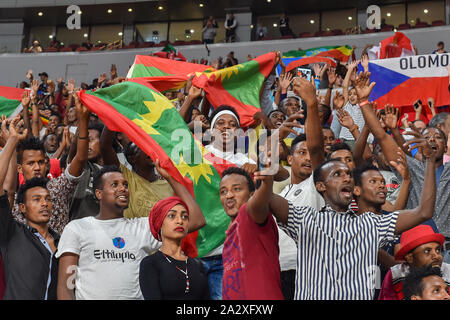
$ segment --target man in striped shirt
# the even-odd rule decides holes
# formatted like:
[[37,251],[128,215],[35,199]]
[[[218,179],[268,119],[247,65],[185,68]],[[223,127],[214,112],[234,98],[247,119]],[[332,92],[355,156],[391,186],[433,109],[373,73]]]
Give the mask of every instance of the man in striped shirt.
[[[420,206],[411,210],[399,211],[384,215],[378,215],[370,212],[357,216],[348,208],[353,196],[354,183],[351,170],[344,163],[334,160],[327,161],[314,170],[314,181],[317,189],[322,195],[327,205],[319,211],[310,207],[294,207],[291,203],[273,193],[269,208],[275,215],[279,224],[298,245],[295,299],[299,300],[310,299],[373,299],[375,287],[377,256],[378,248],[393,238],[395,234],[399,234],[431,218],[433,213],[436,190],[433,165],[436,156],[435,152],[430,152],[427,159],[426,176]],[[366,78],[358,77],[357,82],[361,97],[367,99],[373,86],[369,87]],[[423,149],[434,150],[425,146],[429,143],[425,140],[418,143]],[[294,86],[299,85],[294,80]]]

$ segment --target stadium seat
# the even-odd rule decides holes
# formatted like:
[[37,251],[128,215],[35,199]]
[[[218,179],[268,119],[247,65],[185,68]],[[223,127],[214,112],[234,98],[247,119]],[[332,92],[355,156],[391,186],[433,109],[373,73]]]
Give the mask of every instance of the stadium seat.
[[174,42],[174,45],[177,46],[185,45],[187,44],[186,41],[182,40],[178,40]]
[[315,36],[310,32],[303,32],[299,34],[300,39],[301,38],[305,38],[312,37]]
[[403,24],[399,24],[397,29],[400,30],[402,30],[411,29],[411,25],[409,23],[405,23]]
[[444,26],[445,24],[445,22],[441,20],[436,20],[432,22],[432,26]]
[[375,33],[376,31],[376,29],[367,29],[362,32],[364,34]]
[[102,46],[95,46],[91,48],[90,51],[97,51],[102,50]]
[[161,41],[160,43],[156,44],[155,43],[155,47],[163,47],[167,45],[169,43],[166,41]]
[[390,25],[386,25],[385,27],[381,28],[380,32],[381,31],[382,32],[392,31],[394,30],[394,26]]
[[202,43],[202,41],[200,40],[193,40],[188,44],[193,45],[203,44]]
[[64,47],[60,49],[60,52],[71,52],[74,50],[70,47]]
[[417,23],[414,27],[415,28],[425,28],[430,26],[425,22],[419,22],[421,23]]
[[54,47],[50,47],[46,48],[44,52],[58,52],[58,49]]
[[79,47],[81,46],[78,44],[71,44],[67,46],[69,47],[73,50],[71,51],[74,51]]
[[335,29],[330,31],[332,32],[334,36],[340,35],[344,35],[343,31],[340,29]]
[[81,47],[79,47],[74,51],[79,52],[83,51],[87,51],[89,50],[85,47],[79,46]]
[[153,42],[143,42],[145,43],[140,43],[139,46],[139,48],[144,48],[153,47],[155,43]]
[[325,31],[317,31],[314,35],[315,37],[319,37],[326,36],[327,32]]
[[292,35],[285,35],[280,38],[282,39],[292,39],[295,37]]
[[137,47],[136,42],[133,41],[128,44],[129,45],[124,46],[125,49],[134,48],[136,48]]

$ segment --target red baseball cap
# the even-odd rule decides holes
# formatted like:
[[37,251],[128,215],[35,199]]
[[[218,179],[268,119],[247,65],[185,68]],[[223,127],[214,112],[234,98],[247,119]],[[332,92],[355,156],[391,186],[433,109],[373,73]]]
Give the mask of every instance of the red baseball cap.
[[438,242],[442,247],[446,239],[443,235],[439,233],[435,233],[431,226],[427,225],[419,225],[403,233],[402,233],[400,241],[401,248],[400,249],[395,256],[395,260],[404,260],[404,256],[411,251],[417,247],[424,244],[432,242]]

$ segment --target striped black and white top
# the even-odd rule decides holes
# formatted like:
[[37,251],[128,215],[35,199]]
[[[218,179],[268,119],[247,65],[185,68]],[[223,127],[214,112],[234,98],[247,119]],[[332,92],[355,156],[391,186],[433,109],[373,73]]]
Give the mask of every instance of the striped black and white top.
[[344,213],[335,211],[328,206],[324,206],[320,211],[310,207],[296,207],[289,201],[290,211],[287,225],[279,224],[282,229],[298,244],[295,300],[372,300],[376,287],[377,273],[377,250],[387,241],[392,241],[399,212],[383,215],[377,215],[373,213],[365,213],[358,216],[350,210]]

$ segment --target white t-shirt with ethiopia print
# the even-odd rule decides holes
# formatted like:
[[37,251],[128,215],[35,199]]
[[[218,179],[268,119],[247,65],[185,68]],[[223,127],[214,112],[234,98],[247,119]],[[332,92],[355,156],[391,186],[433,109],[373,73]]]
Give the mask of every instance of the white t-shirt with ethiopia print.
[[129,219],[123,218],[108,220],[100,220],[93,217],[88,217],[71,221],[65,228],[61,236],[56,255],[58,259],[63,253],[73,253],[79,255],[79,259],[75,279],[75,296],[77,300],[94,300],[143,299],[139,284],[139,268],[141,260],[158,249],[162,245],[153,236],[150,231],[148,218],[139,218]]

